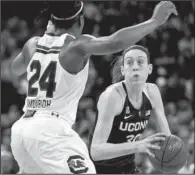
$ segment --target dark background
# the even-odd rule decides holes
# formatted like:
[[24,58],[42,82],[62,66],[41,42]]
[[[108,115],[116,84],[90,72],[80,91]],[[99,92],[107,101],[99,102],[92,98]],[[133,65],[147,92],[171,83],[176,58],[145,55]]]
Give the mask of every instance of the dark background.
[[[175,2],[179,15],[178,17],[173,16],[162,26],[137,43],[147,47],[151,55],[151,60],[154,65],[154,70],[148,81],[157,84],[162,94],[165,111],[172,133],[183,139],[188,147],[190,155],[188,163],[180,173],[192,173],[194,170],[194,103],[194,59],[194,30],[194,4],[190,1],[179,1]],[[10,66],[11,62],[21,50],[25,42],[32,36],[41,36],[44,32],[45,28],[47,24],[47,20],[41,20],[37,23],[33,22],[43,7],[43,2],[21,1],[3,1],[1,4],[1,173],[16,173],[18,170],[17,164],[13,159],[10,148],[10,129],[12,125],[22,114],[27,84],[25,75],[17,78],[11,71]],[[127,26],[134,25],[149,19],[157,2],[152,2],[141,1],[143,2],[125,1],[100,1],[96,2],[85,1],[85,25],[84,32],[96,36],[105,36],[111,34],[117,30]],[[79,104],[77,121],[74,126],[75,130],[79,133],[84,141],[88,144],[88,135],[92,125],[94,124],[96,103],[100,94],[105,88],[111,84],[111,79],[110,72],[111,68],[110,63],[116,56],[120,56],[121,52],[116,54],[104,56],[92,56],[90,64],[89,79],[83,96]],[[138,154],[136,158],[137,164],[143,173],[161,173],[153,169],[146,156]],[[145,132],[144,136],[154,133],[155,129],[152,119],[148,127]]]

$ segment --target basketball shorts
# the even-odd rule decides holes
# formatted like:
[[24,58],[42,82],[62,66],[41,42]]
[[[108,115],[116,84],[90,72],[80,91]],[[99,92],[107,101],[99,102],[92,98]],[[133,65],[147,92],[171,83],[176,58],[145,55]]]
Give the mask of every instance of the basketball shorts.
[[56,174],[54,173],[67,174],[78,174],[85,173],[94,174],[96,173],[94,165],[89,157],[87,146],[85,144],[76,132],[72,130],[71,125],[61,120],[60,121],[60,117],[52,116],[50,112],[45,113],[37,112],[31,116],[25,117],[25,115],[14,124],[11,129],[11,146],[13,155],[18,164],[20,168],[20,172],[33,174],[34,173],[42,173],[46,174],[49,173]]

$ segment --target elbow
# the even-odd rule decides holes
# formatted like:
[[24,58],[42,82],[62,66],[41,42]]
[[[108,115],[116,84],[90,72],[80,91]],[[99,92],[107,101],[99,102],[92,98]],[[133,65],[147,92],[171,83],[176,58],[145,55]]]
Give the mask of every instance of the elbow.
[[14,75],[19,76],[25,73],[26,70],[22,67],[17,66],[14,62],[14,60],[11,65],[11,70]]
[[14,75],[19,76],[21,73],[16,69],[14,64],[12,62],[11,66],[11,70]]
[[98,161],[101,160],[102,157],[101,154],[102,153],[100,145],[92,145],[91,148],[90,152],[91,156],[94,161]]
[[15,70],[15,65],[13,61],[11,64],[11,68],[12,74],[13,72],[16,76],[18,73],[16,69]]

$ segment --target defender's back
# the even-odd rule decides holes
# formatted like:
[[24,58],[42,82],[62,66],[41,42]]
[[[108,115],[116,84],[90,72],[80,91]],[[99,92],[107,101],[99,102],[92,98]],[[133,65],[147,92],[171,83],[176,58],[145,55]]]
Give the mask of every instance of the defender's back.
[[89,64],[88,62],[82,70],[76,74],[72,74],[66,71],[61,65],[58,58],[60,51],[62,47],[66,41],[66,39],[69,34],[64,34],[60,36],[53,36],[49,34],[45,34],[38,42],[36,47],[36,51],[31,60],[27,68],[28,90],[28,94],[25,101],[24,112],[28,110],[45,111],[53,111],[62,114],[66,120],[67,120],[72,124],[74,123],[76,116],[77,109],[78,103],[84,91],[88,76],[88,70]]

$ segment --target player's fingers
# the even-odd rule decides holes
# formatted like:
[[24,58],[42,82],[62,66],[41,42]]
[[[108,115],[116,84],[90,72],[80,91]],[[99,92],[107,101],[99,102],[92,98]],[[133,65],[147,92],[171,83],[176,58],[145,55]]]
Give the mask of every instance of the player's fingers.
[[148,155],[154,158],[155,156],[148,148],[147,151],[146,151]]
[[162,133],[157,133],[155,134],[150,136],[149,138],[158,137],[162,137],[166,138],[166,134]]
[[147,147],[151,149],[160,150],[162,148],[160,146],[151,144],[148,144]]
[[174,14],[177,16],[178,14],[178,12],[176,8],[174,6],[173,13]]
[[154,137],[149,139],[150,142],[156,142],[161,141],[165,141],[165,137],[161,137],[157,136],[159,137]]
[[163,6],[164,3],[165,5],[166,1],[162,1],[160,2],[155,6],[158,7]]
[[156,5],[160,5],[166,2],[167,1],[161,1]]
[[165,6],[163,7],[169,8],[173,6],[173,3],[170,1],[164,1],[163,5]]
[[172,14],[178,15],[178,13],[175,6],[173,2],[170,2],[168,5],[168,6],[171,11],[171,13],[174,13]]

